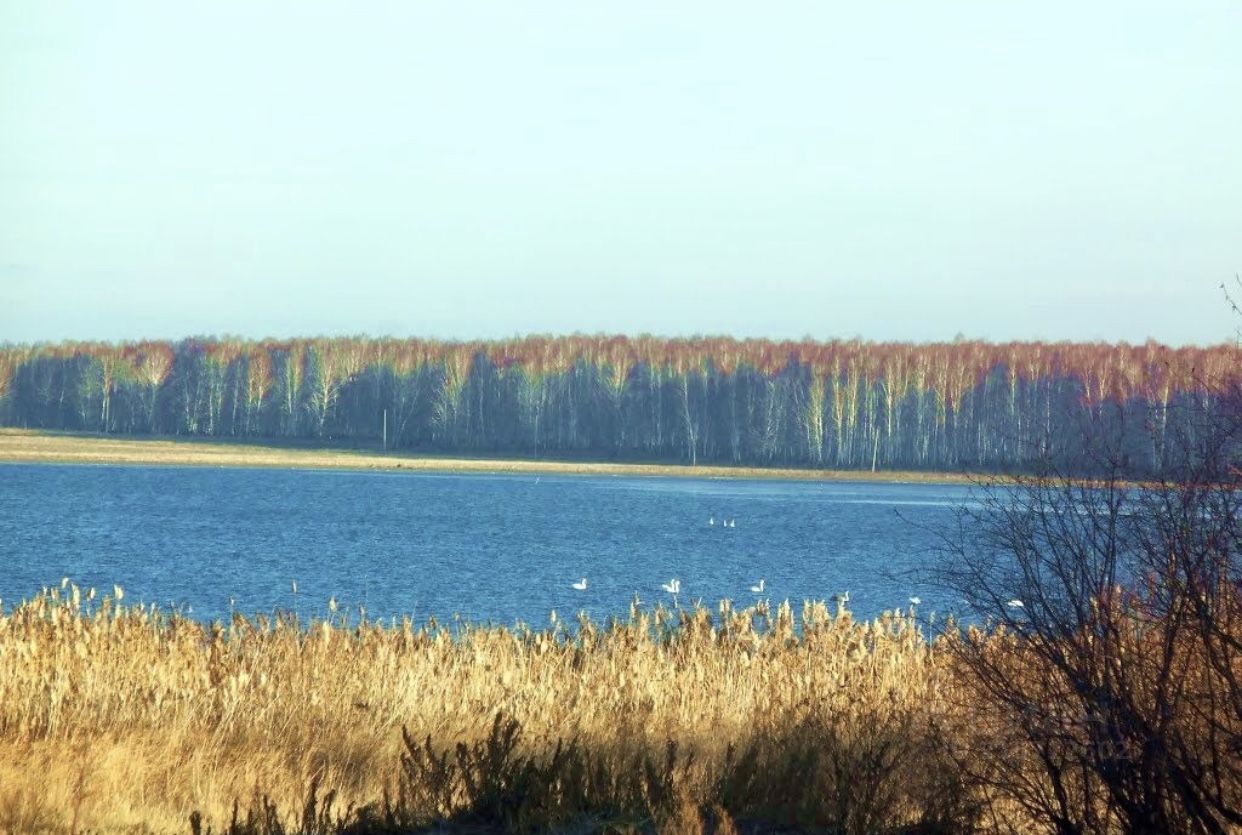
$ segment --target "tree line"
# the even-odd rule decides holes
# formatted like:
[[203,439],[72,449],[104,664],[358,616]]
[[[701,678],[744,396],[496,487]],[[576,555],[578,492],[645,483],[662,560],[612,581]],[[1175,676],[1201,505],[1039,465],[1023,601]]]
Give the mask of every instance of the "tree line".
[[415,451],[601,458],[860,469],[1023,470],[1037,461],[1076,461],[1087,438],[1102,428],[1121,432],[1128,467],[1156,473],[1164,467],[1166,439],[1178,433],[1185,407],[1212,410],[1215,393],[1242,376],[1242,348],[1236,345],[1175,348],[1158,344],[952,342],[934,344],[744,340],[721,337],[681,339],[580,335],[466,342],[357,337],[251,341],[233,338],[190,338],[174,341],[0,345],[0,423],[9,426],[122,434],[314,440]]

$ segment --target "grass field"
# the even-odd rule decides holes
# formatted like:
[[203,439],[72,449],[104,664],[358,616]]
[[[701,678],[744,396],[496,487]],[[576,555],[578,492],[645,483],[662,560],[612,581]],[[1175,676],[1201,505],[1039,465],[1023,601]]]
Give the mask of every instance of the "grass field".
[[169,465],[218,467],[323,468],[403,470],[430,472],[453,472],[563,474],[713,478],[751,478],[951,484],[970,482],[969,475],[904,471],[857,471],[646,464],[424,456],[340,449],[266,445],[246,442],[214,442],[177,438],[140,439],[97,435],[41,432],[15,429],[0,429],[0,462]]
[[[65,582],[0,613],[0,833],[226,833],[230,835],[373,835],[522,832],[587,833],[928,835],[966,833],[1218,831],[1189,826],[1127,829],[1125,813],[1101,788],[1110,771],[1084,770],[1076,753],[1095,752],[1093,713],[1077,713],[1074,685],[1013,632],[951,629],[930,639],[910,612],[892,612],[866,624],[821,603],[680,610],[633,608],[627,618],[599,625],[582,617],[539,629],[360,621],[337,611],[310,624],[279,615],[205,624],[125,602],[120,588],[101,594]],[[1193,637],[1166,631],[1160,621],[1135,621],[1115,602],[1121,630],[1105,666],[1135,682],[1132,709],[1161,720],[1192,763],[1216,768],[1212,789],[1230,809],[1242,794],[1242,777],[1232,765],[1242,721],[1222,693],[1225,679]],[[1149,697],[1172,650],[1185,701],[1168,710]],[[1016,703],[991,697],[980,671],[1003,676],[1026,695]],[[1119,741],[1102,753],[1108,769],[1142,752]],[[1062,807],[1073,825],[1057,828]]]
[[[634,610],[625,622],[554,624],[542,630],[346,623],[330,619],[299,629],[286,620],[236,619],[217,628],[123,604],[120,589],[103,596],[65,584],[0,616],[0,830],[11,832],[186,832],[192,812],[218,832],[229,823],[234,801],[293,824],[303,818],[311,785],[319,787],[319,813],[326,821],[352,807],[379,816],[389,798],[388,822],[405,831],[449,821],[459,831],[568,827],[565,831],[721,831],[750,820],[843,832],[894,831],[951,816],[961,795],[936,739],[953,715],[953,688],[937,652],[909,617],[896,614],[866,625],[820,605],[682,611]],[[322,814],[326,793],[334,791],[332,813]]]

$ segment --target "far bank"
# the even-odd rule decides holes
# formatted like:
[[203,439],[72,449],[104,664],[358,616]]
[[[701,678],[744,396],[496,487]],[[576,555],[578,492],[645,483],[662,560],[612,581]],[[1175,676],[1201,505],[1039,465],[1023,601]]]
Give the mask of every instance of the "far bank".
[[456,472],[601,475],[643,477],[728,478],[947,484],[968,484],[979,477],[963,473],[904,471],[875,471],[683,465],[416,455],[406,453],[319,447],[269,445],[246,442],[212,442],[168,437],[140,438],[0,429],[0,462],[111,465],[121,464],[177,466],[387,470],[421,472]]

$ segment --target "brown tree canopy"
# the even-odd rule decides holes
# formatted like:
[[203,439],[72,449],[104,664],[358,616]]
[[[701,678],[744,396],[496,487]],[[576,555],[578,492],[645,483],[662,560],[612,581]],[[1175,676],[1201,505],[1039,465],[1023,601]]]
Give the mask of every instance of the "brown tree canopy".
[[8,425],[107,432],[327,439],[361,445],[378,444],[387,424],[389,443],[399,448],[510,454],[869,468],[992,469],[1019,467],[1046,453],[1071,457],[1086,424],[1105,422],[1131,434],[1128,448],[1136,465],[1158,471],[1167,434],[1176,429],[1180,404],[1213,396],[1242,377],[1242,348],[1236,345],[1175,348],[1158,344],[958,341],[926,344],[843,341],[775,341],[718,336],[683,338],[581,334],[464,342],[356,337],[250,341],[233,338],[194,338],[171,342],[37,344],[0,347],[0,421]]

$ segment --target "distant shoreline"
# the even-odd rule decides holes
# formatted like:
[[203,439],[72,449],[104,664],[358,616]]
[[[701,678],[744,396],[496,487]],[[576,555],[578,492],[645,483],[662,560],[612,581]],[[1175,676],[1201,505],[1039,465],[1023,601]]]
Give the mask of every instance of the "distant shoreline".
[[372,471],[510,474],[608,475],[613,476],[791,480],[837,482],[905,483],[964,485],[989,476],[938,472],[902,471],[869,471],[576,461],[413,455],[405,451],[387,452],[320,447],[280,446],[238,440],[229,442],[168,437],[138,438],[0,428],[0,463],[199,466],[210,467],[293,469],[344,469]]

